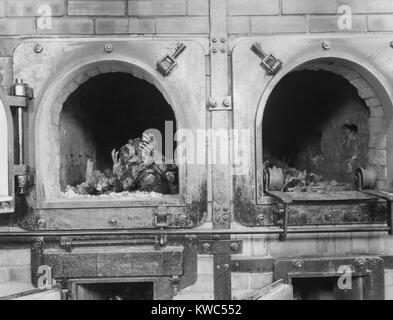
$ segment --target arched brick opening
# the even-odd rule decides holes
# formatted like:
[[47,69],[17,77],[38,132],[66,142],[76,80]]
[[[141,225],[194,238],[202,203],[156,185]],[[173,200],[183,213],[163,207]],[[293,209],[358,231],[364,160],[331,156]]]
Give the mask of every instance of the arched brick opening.
[[316,61],[300,66],[297,70],[321,70],[328,71],[343,77],[354,87],[356,88],[358,94],[364,101],[368,107],[370,112],[369,125],[369,134],[368,156],[369,164],[377,167],[378,171],[378,188],[382,189],[386,186],[387,178],[387,146],[386,142],[387,136],[387,126],[384,107],[378,95],[365,77],[358,72],[339,62],[320,62]]
[[[170,95],[164,87],[158,73],[154,75],[142,66],[133,65],[129,63],[121,61],[105,60],[83,66],[71,72],[68,76],[64,77],[56,85],[58,89],[55,95],[51,94],[51,98],[45,97],[45,102],[41,114],[38,114],[37,125],[36,129],[38,137],[37,143],[38,149],[43,150],[48,157],[40,159],[46,162],[40,167],[41,173],[41,180],[37,183],[38,191],[37,196],[42,201],[53,201],[64,200],[61,195],[61,191],[59,175],[60,169],[60,153],[59,128],[61,112],[66,101],[78,88],[89,80],[101,75],[112,73],[121,73],[129,74],[134,77],[148,82],[160,91],[163,97],[172,108],[175,116],[176,122],[178,128],[187,127],[187,120],[179,106],[173,102]],[[179,171],[179,194],[185,194],[186,187],[185,183],[186,171],[186,166],[180,166]],[[44,154],[39,152],[37,162]],[[45,115],[44,109],[48,111]]]
[[[281,75],[277,81],[277,78],[264,95],[257,113],[256,132],[258,142],[258,136],[262,134],[262,123],[266,105],[269,97],[276,87],[284,77],[292,72],[299,71],[323,71],[335,74],[345,79],[356,89],[358,96],[362,99],[369,110],[368,129],[370,134],[368,144],[367,152],[368,164],[376,167],[378,176],[377,185],[378,189],[383,189],[388,188],[388,170],[387,166],[388,158],[387,145],[388,119],[390,105],[385,105],[386,101],[391,101],[384,96],[381,100],[380,93],[384,91],[377,79],[365,69],[349,61],[336,58],[321,58],[306,62]],[[261,174],[263,167],[263,160],[261,154],[263,155],[263,146],[257,147],[257,161],[258,175]],[[260,184],[262,180],[258,180],[258,188],[261,188]],[[265,203],[264,199],[261,203]]]

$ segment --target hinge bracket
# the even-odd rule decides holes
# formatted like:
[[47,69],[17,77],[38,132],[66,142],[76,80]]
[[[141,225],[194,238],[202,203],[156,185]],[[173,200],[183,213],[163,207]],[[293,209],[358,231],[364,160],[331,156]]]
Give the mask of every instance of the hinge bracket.
[[260,65],[264,68],[267,74],[272,76],[276,75],[281,68],[282,66],[282,61],[271,54],[266,54],[262,49],[259,43],[254,43],[251,47],[251,49],[262,61]]
[[180,43],[177,43],[173,53],[168,54],[156,63],[157,70],[162,76],[167,77],[174,69],[177,65],[177,61],[176,60],[179,55],[186,49],[186,45],[184,43],[178,42]]
[[[167,207],[161,206],[162,207],[157,207],[155,214],[155,226],[161,229],[161,230],[168,227],[168,214]],[[159,235],[155,237],[155,249],[158,250],[161,248],[166,246],[167,242],[167,236],[165,235]]]

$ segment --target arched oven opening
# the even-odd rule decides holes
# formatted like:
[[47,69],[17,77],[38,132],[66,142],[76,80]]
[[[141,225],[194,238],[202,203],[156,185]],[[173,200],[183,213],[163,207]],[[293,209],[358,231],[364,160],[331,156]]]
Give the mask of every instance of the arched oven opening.
[[153,84],[123,72],[113,72],[96,75],[83,83],[69,95],[63,104],[60,115],[59,127],[60,153],[60,186],[63,198],[103,197],[107,198],[134,197],[158,194],[179,194],[178,170],[173,158],[175,146],[173,142],[176,120],[173,110],[161,93]]
[[[270,96],[266,106],[263,121],[263,158],[265,167],[277,167],[283,169],[285,174],[284,191],[319,191],[323,190],[340,191],[354,190],[353,176],[356,168],[368,166],[370,135],[370,111],[365,102],[359,95],[356,88],[347,80],[341,76],[328,71],[320,70],[300,70],[288,74],[280,81]],[[378,168],[383,169],[382,161]]]
[[282,225],[284,230],[284,239],[289,225],[307,225],[359,223],[378,223],[386,221],[387,203],[391,203],[392,199],[384,190],[388,187],[387,152],[387,127],[384,107],[372,85],[374,82],[348,66],[337,61],[321,59],[304,64],[284,76],[273,89],[266,103],[261,126],[264,194],[266,204],[275,203],[279,205],[278,215],[274,215],[274,224]]

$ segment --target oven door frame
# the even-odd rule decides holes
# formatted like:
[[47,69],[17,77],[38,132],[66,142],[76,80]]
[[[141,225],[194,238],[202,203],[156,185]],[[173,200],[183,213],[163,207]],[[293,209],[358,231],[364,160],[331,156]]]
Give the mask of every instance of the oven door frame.
[[[277,84],[290,72],[310,62],[322,59],[339,60],[349,65],[368,80],[383,104],[386,118],[387,150],[391,150],[393,146],[393,104],[392,98],[393,94],[393,61],[388,57],[391,56],[390,38],[383,36],[367,36],[339,35],[330,34],[325,36],[317,35],[286,35],[247,37],[237,39],[231,44],[232,52],[232,68],[234,127],[234,131],[250,130],[248,148],[251,152],[249,157],[238,158],[238,163],[234,163],[234,219],[244,225],[249,226],[261,225],[266,226],[272,226],[276,224],[274,220],[277,213],[276,202],[272,197],[266,195],[264,191],[264,172],[262,148],[262,123],[264,108],[270,95]],[[254,43],[259,44],[267,55],[271,54],[282,62],[282,66],[276,74],[271,74],[261,65],[262,61],[260,56],[256,55],[251,49]],[[393,184],[393,168],[387,165],[387,187]],[[387,152],[387,164],[393,163],[393,152]],[[235,160],[243,147],[234,145]],[[249,215],[244,219],[244,211]],[[254,221],[262,221],[260,224]]]
[[8,97],[2,88],[0,88],[0,106],[2,114],[3,120],[0,124],[2,127],[4,122],[6,126],[1,129],[5,132],[0,132],[2,140],[0,146],[3,157],[1,158],[6,158],[6,165],[4,168],[4,172],[0,172],[1,174],[2,183],[4,183],[4,187],[7,191],[3,199],[0,198],[0,214],[7,213],[11,213],[15,211],[15,194],[14,161],[14,131],[13,120],[10,108],[8,101]]
[[[57,174],[48,173],[50,161],[44,160],[45,155],[55,151],[44,146],[56,126],[53,121],[61,111],[62,90],[70,92],[76,89],[81,82],[87,81],[86,74],[91,78],[98,71],[89,68],[104,69],[102,73],[115,72],[105,64],[113,62],[131,69],[133,75],[146,80],[156,86],[171,105],[176,116],[177,128],[189,130],[197,137],[198,129],[206,129],[206,74],[205,65],[206,47],[203,41],[181,40],[186,46],[186,50],[177,58],[177,66],[167,78],[158,72],[157,63],[174,49],[180,39],[141,37],[113,38],[100,37],[95,39],[75,38],[53,39],[30,39],[20,43],[13,52],[14,76],[21,78],[33,88],[36,96],[34,110],[30,113],[29,124],[30,149],[29,153],[30,165],[35,168],[36,175],[34,191],[28,197],[27,216],[22,223],[26,229],[43,230],[158,228],[156,216],[162,212],[167,212],[167,227],[186,228],[194,227],[203,223],[207,215],[207,164],[188,160],[199,155],[192,149],[193,143],[187,141],[184,152],[187,163],[179,166],[180,194],[146,201],[136,199],[123,201],[101,200],[86,201],[82,200],[70,201],[61,197]],[[38,43],[42,49],[39,53],[34,50]],[[179,87],[183,90],[174,90]],[[205,155],[207,150],[204,144]]]

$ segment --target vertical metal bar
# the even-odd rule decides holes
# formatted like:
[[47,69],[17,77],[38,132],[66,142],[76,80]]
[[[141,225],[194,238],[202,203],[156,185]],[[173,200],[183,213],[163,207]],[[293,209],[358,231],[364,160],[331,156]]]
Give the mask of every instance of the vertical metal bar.
[[389,235],[392,235],[393,233],[393,213],[392,202],[388,200],[387,203],[387,222],[389,229]]
[[288,215],[287,204],[284,204],[283,215],[283,232],[284,233],[280,234],[280,240],[283,241],[287,239],[288,225]]
[[23,113],[23,109],[20,107],[18,107],[17,112],[18,132],[18,151],[19,155],[18,160],[18,164],[24,164],[24,130]]
[[[230,154],[229,149],[230,135],[230,112],[225,110],[212,111],[211,115],[212,139],[212,154],[217,163],[212,163],[213,201],[213,224],[215,228],[230,228],[230,187]],[[227,96],[229,91],[228,58],[228,52],[227,11],[227,0],[210,0],[210,39],[211,46],[210,50],[211,62],[211,96]],[[218,140],[225,134],[224,138],[218,144]],[[221,155],[227,157],[221,160]]]
[[215,254],[214,257],[214,300],[229,300],[232,298],[231,289],[231,274],[230,270],[231,256],[228,254]]
[[[231,112],[224,110],[220,111],[212,111],[211,116],[211,126],[212,130],[211,151],[212,157],[219,163],[212,163],[211,167],[212,173],[212,187],[213,193],[212,197],[213,207],[213,228],[218,229],[230,229],[230,207],[230,142]],[[210,50],[211,72],[211,97],[228,96],[229,91],[228,46],[228,17],[227,0],[210,0]],[[230,265],[231,257],[227,254],[214,254],[213,258],[214,272],[214,296],[215,300],[227,300],[231,299],[231,278]],[[216,142],[220,134],[215,135],[215,132],[225,133],[225,141]],[[225,153],[226,159],[221,159],[221,155]],[[230,236],[226,236],[225,239],[230,239]],[[223,240],[222,236],[219,240]]]

